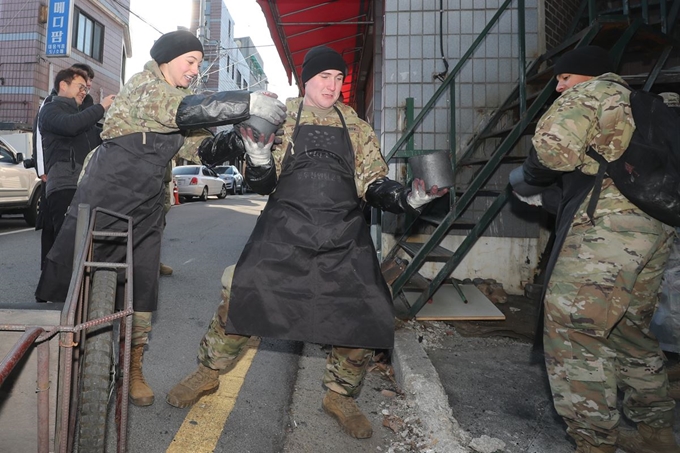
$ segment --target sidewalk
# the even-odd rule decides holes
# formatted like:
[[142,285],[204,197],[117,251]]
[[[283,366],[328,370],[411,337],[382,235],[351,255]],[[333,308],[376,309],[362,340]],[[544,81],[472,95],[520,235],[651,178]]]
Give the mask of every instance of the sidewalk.
[[[567,435],[565,425],[554,409],[542,355],[532,352],[532,344],[526,339],[517,339],[504,336],[468,337],[460,335],[453,323],[412,321],[396,332],[396,343],[392,360],[396,379],[423,426],[423,431],[429,433],[430,449],[415,449],[402,451],[449,453],[469,452],[490,453],[496,452],[519,453],[574,453],[575,446]],[[680,409],[676,407],[675,434],[680,441]],[[517,305],[526,309],[526,304],[519,300]],[[512,295],[507,303],[513,305]],[[510,331],[502,333],[513,335]]]

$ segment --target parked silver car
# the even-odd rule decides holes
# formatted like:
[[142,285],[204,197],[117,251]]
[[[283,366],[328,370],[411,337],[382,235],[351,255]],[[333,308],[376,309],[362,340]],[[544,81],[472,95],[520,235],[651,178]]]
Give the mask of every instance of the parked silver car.
[[201,201],[206,201],[208,196],[214,195],[221,199],[227,197],[227,188],[225,182],[217,176],[215,172],[209,168],[203,165],[187,165],[173,168],[172,172],[173,176],[177,183],[179,197],[184,199],[198,197]]
[[42,192],[41,182],[34,169],[28,169],[23,166],[24,155],[0,138],[0,214],[22,214],[26,222],[31,226],[35,226]]
[[244,177],[240,173],[236,167],[232,165],[226,166],[220,166],[214,167],[215,172],[226,182],[227,189],[234,195],[238,193],[242,194],[246,194],[246,186],[244,183]]

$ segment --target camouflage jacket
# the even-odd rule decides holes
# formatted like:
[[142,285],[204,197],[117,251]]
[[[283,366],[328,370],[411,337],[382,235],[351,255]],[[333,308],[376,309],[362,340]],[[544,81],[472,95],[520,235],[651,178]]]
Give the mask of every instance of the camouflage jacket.
[[[367,188],[374,181],[387,175],[388,168],[382,155],[377,138],[371,126],[359,118],[355,111],[350,107],[339,102],[335,104],[343,115],[352,143],[355,156],[355,184],[358,197],[363,198]],[[284,132],[282,145],[278,146],[273,150],[272,155],[276,167],[277,179],[280,174],[285,153],[291,141],[297,118],[297,113],[303,98],[291,98],[286,101],[288,111],[286,120],[282,126]],[[338,127],[343,127],[340,119],[334,111],[325,118],[320,118],[310,111],[303,108],[301,115],[300,125],[309,124]],[[295,152],[294,143],[291,152]]]
[[[150,61],[145,64],[143,71],[134,75],[124,86],[117,95],[106,116],[101,136],[103,140],[107,140],[135,133],[146,132],[166,134],[180,131],[175,121],[178,107],[185,96],[192,94],[189,90],[174,87],[167,83],[155,61]],[[185,137],[184,143],[178,152],[178,156],[194,162],[201,163],[196,155],[198,146],[204,139],[212,136],[208,130],[198,130],[182,130],[181,132]]]
[[[553,170],[567,172],[578,170],[586,174],[593,175],[597,173],[598,163],[585,154],[590,146],[609,161],[617,160],[628,146],[635,128],[629,100],[630,91],[618,83],[625,83],[617,74],[607,73],[577,85],[565,91],[539,120],[532,141],[541,164]],[[624,197],[609,178],[605,178],[594,216],[598,217],[612,213],[637,209],[631,202]],[[584,223],[589,221],[586,211],[589,195],[576,213],[574,224]]]

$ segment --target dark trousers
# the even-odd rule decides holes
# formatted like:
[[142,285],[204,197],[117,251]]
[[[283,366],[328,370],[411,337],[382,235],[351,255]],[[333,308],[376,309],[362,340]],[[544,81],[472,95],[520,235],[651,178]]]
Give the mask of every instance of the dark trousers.
[[66,189],[53,192],[49,196],[43,198],[44,202],[40,204],[43,211],[43,224],[41,236],[41,271],[43,268],[46,257],[54,242],[60,230],[64,220],[66,212],[72,200],[75,193],[75,189]]

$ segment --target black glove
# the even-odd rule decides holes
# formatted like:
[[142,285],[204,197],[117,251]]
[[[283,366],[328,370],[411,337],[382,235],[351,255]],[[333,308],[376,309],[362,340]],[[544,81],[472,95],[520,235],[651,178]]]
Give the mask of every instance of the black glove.
[[224,91],[206,95],[190,95],[185,97],[178,106],[175,120],[177,125],[181,129],[197,129],[236,123],[249,119],[249,104],[251,100],[250,94],[246,91]]
[[537,155],[536,149],[532,147],[527,158],[523,164],[522,168],[524,180],[525,183],[531,186],[547,187],[557,182],[564,173],[565,172],[550,169],[541,163]]
[[366,191],[365,198],[368,204],[372,206],[388,212],[397,213],[409,212],[413,214],[419,214],[420,211],[410,206],[408,202],[408,195],[412,192],[398,182],[385,177],[375,181],[369,185]]
[[228,160],[232,162],[245,154],[245,149],[242,139],[233,131],[222,131],[216,135],[205,139],[199,146],[198,151],[198,155],[201,161],[205,165],[214,165]]

